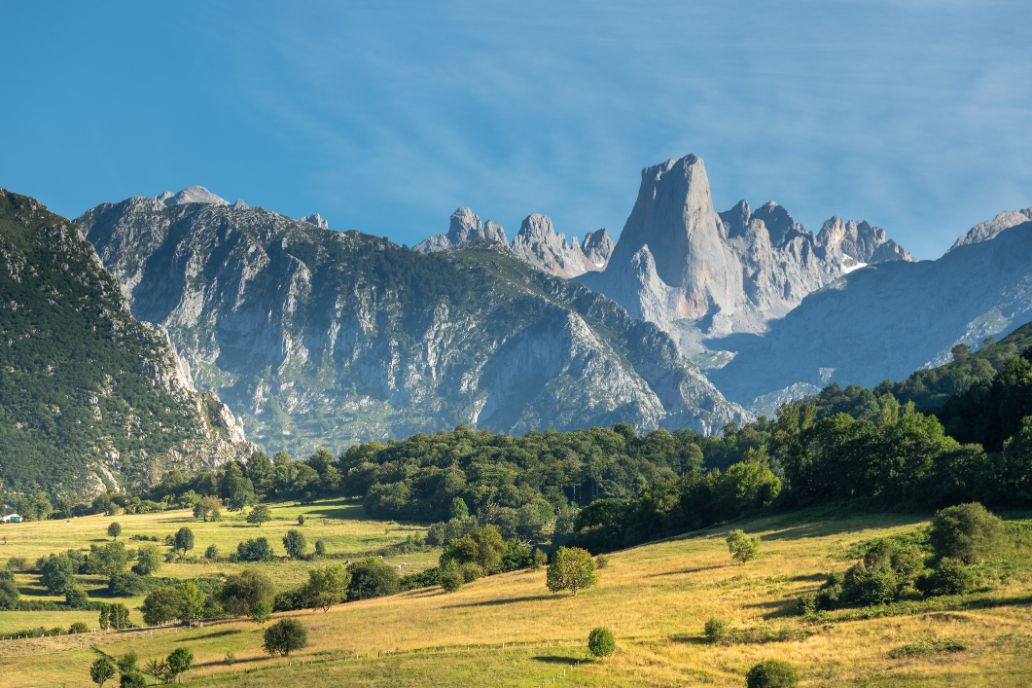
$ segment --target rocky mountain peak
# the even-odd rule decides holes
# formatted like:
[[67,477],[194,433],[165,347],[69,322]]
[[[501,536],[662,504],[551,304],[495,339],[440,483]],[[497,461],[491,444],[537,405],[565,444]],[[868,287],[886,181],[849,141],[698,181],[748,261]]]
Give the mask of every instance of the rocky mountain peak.
[[[692,154],[644,169],[637,198],[605,271],[595,275],[584,275],[583,281],[673,335],[687,354],[702,352],[704,338],[736,332],[762,332],[770,319],[782,317],[810,293],[866,263],[912,259],[906,251],[887,238],[884,231],[865,222],[834,222],[817,238],[774,201],[767,202],[753,211],[744,199],[723,213],[715,212],[706,167],[699,156]],[[650,276],[650,263],[640,251],[647,245],[655,273]]]
[[884,229],[870,224],[866,221],[844,220],[840,217],[834,216],[825,222],[817,236],[817,242],[827,250],[830,255],[844,255],[862,264],[902,260],[914,262],[913,256],[894,241],[889,239]]
[[951,252],[959,247],[988,241],[994,238],[1004,231],[1032,220],[1032,207],[1020,210],[1003,212],[997,215],[991,220],[980,223],[971,228],[966,234],[956,240],[950,250]]
[[162,193],[155,197],[156,200],[168,206],[182,205],[192,203],[210,204],[224,206],[230,205],[228,201],[211,192],[203,186],[193,185],[175,193],[168,191]]
[[581,244],[581,249],[585,256],[596,269],[604,269],[611,257],[615,244],[605,228],[601,228],[593,232],[586,233]]
[[329,229],[329,223],[318,213],[314,213],[299,219],[299,220],[323,229]]

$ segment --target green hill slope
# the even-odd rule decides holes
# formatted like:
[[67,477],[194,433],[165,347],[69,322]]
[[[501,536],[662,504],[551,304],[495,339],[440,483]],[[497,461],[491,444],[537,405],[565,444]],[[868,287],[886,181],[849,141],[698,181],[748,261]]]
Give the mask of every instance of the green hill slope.
[[74,224],[49,212],[34,199],[0,190],[0,495],[38,490],[85,495],[128,480],[146,481],[170,464],[197,467],[241,456],[246,448],[227,411],[215,397],[196,394],[182,374],[167,338],[154,328],[136,321],[127,310],[116,284],[105,271],[93,249]]

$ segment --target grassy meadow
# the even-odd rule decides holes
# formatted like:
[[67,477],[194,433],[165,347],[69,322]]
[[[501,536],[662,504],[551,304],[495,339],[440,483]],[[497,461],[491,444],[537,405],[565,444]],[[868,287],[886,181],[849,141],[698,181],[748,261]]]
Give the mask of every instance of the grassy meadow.
[[[189,647],[196,664],[184,677],[184,685],[253,688],[294,685],[316,688],[335,686],[743,686],[747,668],[766,658],[784,658],[802,668],[805,687],[873,686],[914,687],[976,686],[1015,688],[1032,685],[1032,555],[1029,550],[1032,522],[1010,519],[1015,545],[985,566],[994,570],[999,582],[964,596],[907,600],[883,607],[843,609],[806,619],[793,613],[797,597],[818,587],[827,571],[842,571],[854,561],[857,546],[870,539],[910,532],[926,525],[924,516],[839,514],[830,508],[736,523],[610,554],[596,586],[574,596],[547,592],[544,569],[485,577],[450,594],[436,587],[336,606],[328,612],[289,612],[309,629],[309,646],[288,658],[271,658],[261,651],[263,626],[245,621],[217,622],[194,628],[172,627],[0,642],[5,687],[88,686],[88,665],[102,653],[118,656],[134,649],[143,661],[165,655],[176,647]],[[402,527],[362,520],[357,510],[353,519],[313,518],[304,526],[311,542],[316,532],[336,533],[336,547],[366,548],[409,533]],[[731,526],[762,536],[760,557],[745,564],[733,564],[723,539]],[[618,639],[617,654],[605,661],[590,661],[584,642],[591,627],[609,625]],[[121,517],[124,532],[169,532],[186,514]],[[747,640],[718,645],[706,643],[701,629],[713,615],[750,634]],[[207,545],[206,535],[227,544],[258,530],[226,523],[198,527],[198,549]],[[61,549],[74,539],[70,531],[46,533],[50,524],[28,524],[40,540],[36,545]],[[260,529],[268,536],[287,528],[302,506],[282,505],[273,510],[279,520]],[[111,520],[91,517],[71,524],[89,542]],[[32,543],[10,537],[9,547],[32,551]],[[280,572],[280,580],[295,580],[306,566],[301,562],[296,572]],[[342,504],[304,507],[312,510],[354,508]]]
[[[163,554],[171,549],[158,543],[132,540],[133,535],[164,537],[186,526],[195,534],[195,545],[188,558],[192,560],[163,563],[157,575],[185,579],[216,574],[231,574],[246,568],[258,569],[270,577],[279,589],[298,585],[306,579],[311,562],[282,559],[260,563],[208,562],[203,557],[205,549],[214,543],[224,558],[234,552],[238,543],[249,538],[267,537],[276,557],[285,557],[282,538],[289,529],[297,528],[304,534],[310,553],[316,540],[322,540],[330,556],[369,556],[412,535],[423,536],[426,530],[422,526],[366,518],[359,502],[337,499],[304,504],[287,502],[269,504],[272,519],[259,527],[245,522],[245,513],[223,511],[221,520],[205,522],[195,518],[189,509],[137,515],[95,515],[62,520],[51,520],[0,525],[0,562],[17,556],[33,563],[39,557],[72,549],[88,549],[91,544],[102,544],[113,540],[105,533],[109,524],[116,520],[122,527],[120,540],[131,550],[143,545],[158,545]],[[35,627],[67,626],[76,621],[84,621],[94,628],[97,623],[97,612],[71,610],[39,612],[0,611],[0,634]],[[405,575],[436,564],[438,551],[388,554],[385,558]],[[132,609],[142,603],[143,596],[132,598],[106,597],[106,577],[79,575],[78,579],[92,599],[108,602],[123,602]],[[44,600],[63,601],[63,597],[50,596],[38,583],[36,575],[21,573],[16,576],[24,600]],[[134,610],[130,616],[135,623],[142,624],[142,618]],[[297,525],[299,515],[305,516],[304,526]]]

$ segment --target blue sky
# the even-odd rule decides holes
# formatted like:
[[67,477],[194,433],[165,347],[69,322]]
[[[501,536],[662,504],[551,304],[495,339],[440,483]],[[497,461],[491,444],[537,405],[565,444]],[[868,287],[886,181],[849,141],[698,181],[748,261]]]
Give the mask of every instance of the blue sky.
[[924,259],[937,256],[966,228],[1005,209],[1032,206],[1032,2],[981,0],[710,2],[297,2],[82,3],[11,0],[3,9],[0,186],[36,196],[62,214],[74,216],[98,202],[201,184],[222,195],[297,216],[318,210],[338,229],[356,228],[409,244],[445,228],[452,209],[463,204],[504,224],[510,236],[529,212],[549,213],[560,231],[580,233],[603,225],[618,233],[635,199],[641,167],[694,151],[705,158],[718,207],[776,199],[812,230],[831,214],[870,219]]

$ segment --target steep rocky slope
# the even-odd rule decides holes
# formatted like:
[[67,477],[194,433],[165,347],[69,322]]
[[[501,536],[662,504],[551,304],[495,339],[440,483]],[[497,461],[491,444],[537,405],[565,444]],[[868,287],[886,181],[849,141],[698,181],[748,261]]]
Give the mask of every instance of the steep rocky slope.
[[465,249],[420,253],[356,232],[339,233],[263,210],[207,202],[170,206],[157,199],[135,198],[96,207],[79,220],[140,318],[165,325],[202,388],[216,390],[242,418],[249,436],[271,449],[285,447],[301,454],[322,445],[338,448],[357,440],[397,437],[466,423],[511,432],[629,422],[642,429],[661,425],[710,431],[745,416],[678,354],[671,340],[652,325],[634,320],[609,300],[578,285],[535,270],[508,251],[483,248],[505,239],[501,228],[461,212],[453,216],[451,234]]
[[164,333],[133,318],[116,282],[105,271],[97,255],[75,224],[49,212],[34,199],[0,190],[0,493],[44,490],[54,494],[86,495],[133,481],[149,481],[171,466],[195,468],[245,456],[249,449],[234,418],[213,394],[197,394]]
[[525,218],[517,235],[509,243],[502,226],[489,220],[484,222],[468,208],[460,208],[452,215],[448,233],[435,235],[420,242],[414,247],[416,251],[427,253],[451,249],[474,243],[484,244],[499,250],[508,250],[531,266],[558,277],[569,278],[604,269],[613,251],[614,243],[604,228],[585,234],[583,240],[556,232],[550,218],[540,214],[532,214]]
[[762,336],[735,335],[710,344],[739,352],[725,368],[711,373],[711,378],[728,397],[749,404],[754,398],[795,385],[821,385],[833,382],[871,386],[887,379],[903,379],[917,369],[950,361],[952,347],[963,343],[976,348],[989,336],[1005,335],[1032,318],[1032,221],[1026,221],[972,243],[959,243],[939,260],[914,263],[898,261],[876,265],[848,274],[830,286],[810,296]]
[[634,316],[653,323],[672,335],[686,354],[697,354],[705,349],[702,339],[737,332],[763,332],[769,321],[784,316],[808,295],[845,274],[869,263],[913,260],[909,254],[886,236],[884,231],[867,223],[831,218],[816,236],[794,221],[785,209],[770,201],[754,212],[744,200],[722,214],[715,210],[704,164],[699,156],[691,155],[644,169],[637,199],[605,270],[581,276],[581,282],[613,298]]

